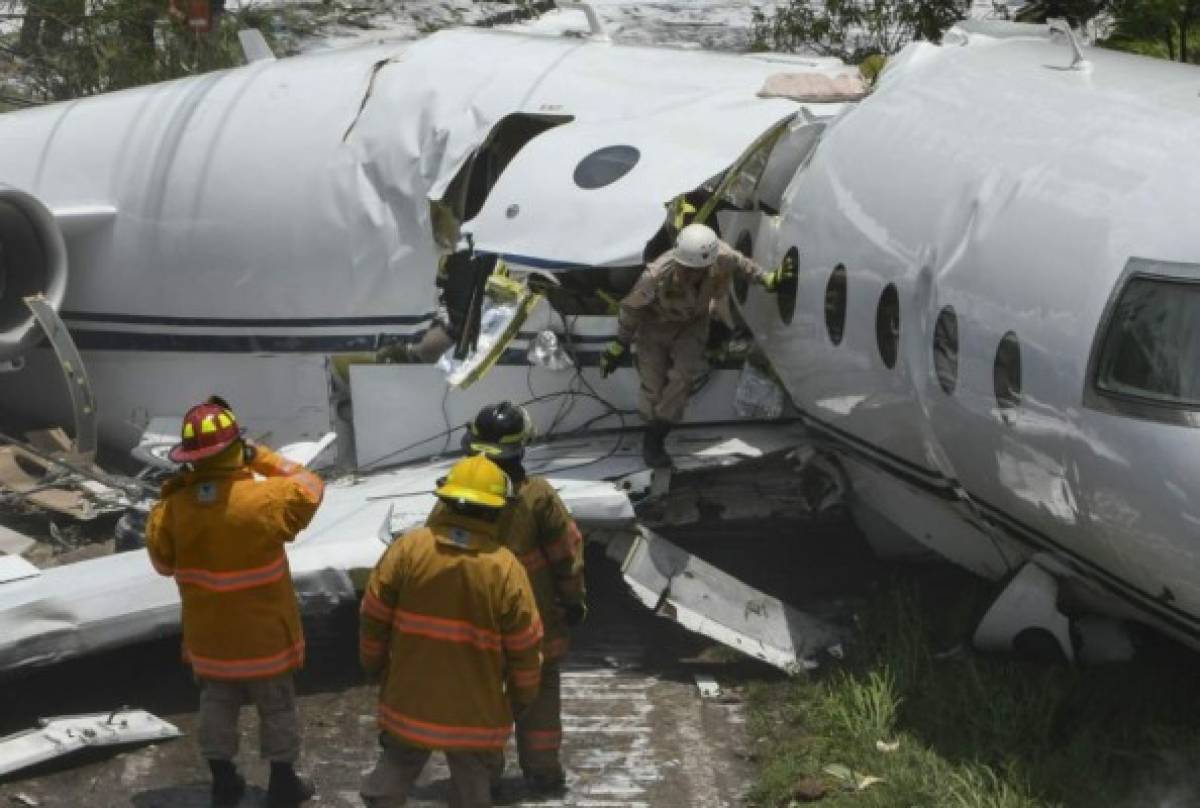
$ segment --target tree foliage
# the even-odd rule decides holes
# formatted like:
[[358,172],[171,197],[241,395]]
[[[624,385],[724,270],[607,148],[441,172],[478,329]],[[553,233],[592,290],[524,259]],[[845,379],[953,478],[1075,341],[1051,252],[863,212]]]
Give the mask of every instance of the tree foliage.
[[1115,32],[1104,44],[1109,47],[1186,62],[1198,62],[1200,55],[1194,45],[1200,32],[1200,0],[1111,0],[1110,11],[1115,21]]
[[14,52],[21,57],[20,93],[35,101],[57,101],[106,92],[239,65],[244,61],[236,31],[243,28],[263,27],[271,22],[265,14],[250,8],[224,14],[218,5],[211,32],[195,33],[180,15],[169,13],[165,2],[148,0],[94,0],[86,7],[83,0],[30,0]]
[[785,51],[810,51],[821,55],[838,57],[849,63],[858,63],[870,55],[893,55],[911,40],[918,39],[938,42],[946,29],[965,15],[964,0],[823,0],[789,0],[770,15],[756,9],[754,16],[754,40],[758,48]]

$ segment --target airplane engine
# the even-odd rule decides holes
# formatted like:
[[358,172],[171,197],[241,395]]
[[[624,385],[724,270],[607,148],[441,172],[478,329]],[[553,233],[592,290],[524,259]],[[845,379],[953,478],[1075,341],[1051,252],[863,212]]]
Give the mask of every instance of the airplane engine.
[[56,311],[61,305],[66,291],[68,276],[67,252],[62,234],[51,212],[34,196],[0,183],[0,361],[14,358],[33,345],[40,337],[39,327],[23,299],[41,293]]

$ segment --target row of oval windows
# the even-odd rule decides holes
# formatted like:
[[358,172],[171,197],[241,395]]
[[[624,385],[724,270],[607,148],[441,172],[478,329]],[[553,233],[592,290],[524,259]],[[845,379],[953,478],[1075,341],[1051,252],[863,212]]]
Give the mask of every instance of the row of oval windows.
[[[932,346],[935,374],[940,387],[948,396],[953,394],[957,384],[959,347],[957,314],[951,305],[941,308],[935,325]],[[993,365],[993,387],[998,406],[1012,409],[1020,403],[1022,394],[1021,346],[1014,331],[1003,334],[997,348]],[[895,366],[898,356],[900,325],[900,307],[896,285],[888,283],[882,291],[876,310],[876,340],[881,360],[890,369]],[[845,265],[839,264],[832,271],[826,286],[824,306],[827,333],[833,345],[840,345],[844,336],[848,295],[848,279]],[[798,282],[798,272],[792,271],[789,284],[778,289],[777,298],[780,316],[785,324],[790,324],[794,314]],[[736,245],[738,251],[748,256],[753,252],[749,233],[743,233]],[[798,271],[798,248],[792,247],[785,256],[784,263]],[[743,281],[737,284],[735,290],[739,302],[744,303],[748,292],[748,284]]]

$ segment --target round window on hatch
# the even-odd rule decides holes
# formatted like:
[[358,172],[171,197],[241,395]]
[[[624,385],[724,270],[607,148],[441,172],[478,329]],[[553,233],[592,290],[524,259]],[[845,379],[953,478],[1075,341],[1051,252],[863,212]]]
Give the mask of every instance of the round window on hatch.
[[576,166],[573,177],[576,184],[581,188],[587,190],[599,189],[610,185],[623,177],[631,171],[640,159],[640,152],[635,148],[626,144],[601,148],[584,157]]

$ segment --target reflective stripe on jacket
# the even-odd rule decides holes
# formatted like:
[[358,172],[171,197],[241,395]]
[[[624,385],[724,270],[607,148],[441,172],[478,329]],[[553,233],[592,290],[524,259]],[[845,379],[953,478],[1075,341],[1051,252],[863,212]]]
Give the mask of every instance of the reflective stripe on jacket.
[[512,704],[521,709],[535,699],[540,678],[542,627],[528,579],[518,560],[494,539],[495,526],[440,511],[424,527],[415,529],[396,539],[373,569],[362,603],[360,621],[360,659],[367,672],[382,674],[378,720],[382,730],[406,743],[430,749],[479,750],[503,748],[512,728]]
[[[569,651],[569,635],[563,605],[584,603],[586,599],[584,572],[583,537],[565,505],[545,477],[533,476],[518,482],[515,496],[498,523],[497,537],[516,556],[528,574],[544,628],[543,657],[548,660],[560,659]],[[435,518],[447,512],[440,502],[433,512]]]
[[[273,677],[302,666],[304,658],[304,637],[284,546],[311,521],[323,497],[323,483],[316,475],[260,446],[251,466],[238,469],[212,469],[186,473],[167,481],[147,523],[147,549],[156,571],[175,577],[182,599],[184,656],[199,678],[237,680]],[[256,480],[254,471],[268,479]]]

